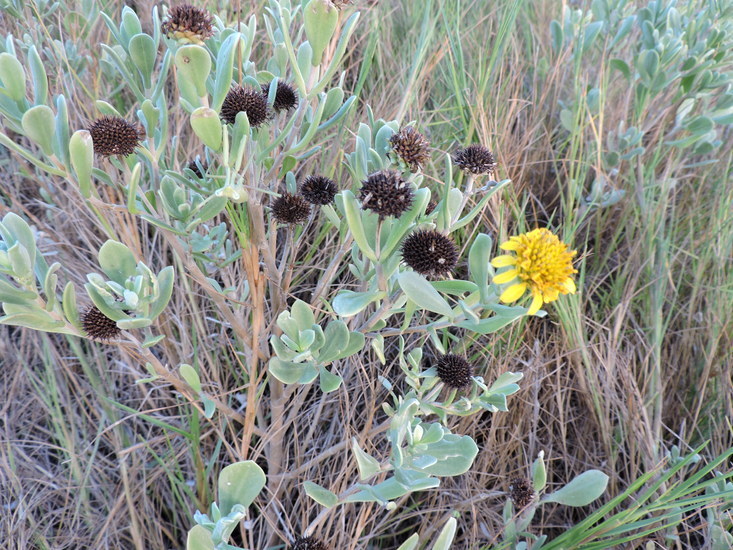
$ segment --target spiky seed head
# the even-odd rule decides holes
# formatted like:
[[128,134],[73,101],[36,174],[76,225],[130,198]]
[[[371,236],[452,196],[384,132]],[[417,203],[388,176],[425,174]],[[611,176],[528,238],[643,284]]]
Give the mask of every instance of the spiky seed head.
[[407,164],[412,172],[416,172],[418,168],[424,166],[430,159],[430,143],[422,134],[412,127],[404,127],[390,138],[390,142],[394,153]]
[[112,116],[103,116],[92,123],[89,130],[93,143],[93,147],[95,154],[102,156],[108,156],[121,155],[126,156],[132,154],[144,136],[142,128],[120,117]]
[[380,219],[390,216],[399,217],[410,208],[413,201],[414,195],[409,183],[402,179],[401,174],[394,170],[383,170],[370,174],[362,184],[360,191],[360,199],[362,203],[362,208],[370,210],[379,215]]
[[299,224],[304,222],[308,219],[311,209],[310,204],[302,197],[298,195],[294,195],[286,192],[279,196],[272,204],[272,214],[278,222],[286,224]]
[[535,494],[534,490],[530,481],[525,478],[516,478],[510,481],[510,497],[517,509],[520,510],[526,507],[533,501]]
[[81,318],[82,328],[89,338],[93,340],[104,341],[108,341],[117,338],[121,332],[115,321],[107,317],[93,304],[82,313]]
[[189,4],[183,4],[172,7],[169,11],[168,15],[161,25],[161,30],[163,34],[170,38],[184,42],[189,42],[200,44],[205,40],[213,36],[213,31],[211,15],[205,9],[199,8]]
[[208,169],[208,164],[204,161],[198,160],[194,160],[188,163],[187,168],[194,172],[194,173],[199,179],[203,179]]
[[327,546],[323,542],[318,539],[314,537],[306,537],[302,538],[298,538],[293,544],[290,548],[290,550],[328,550]]
[[402,258],[415,271],[426,276],[439,277],[448,275],[456,266],[458,259],[458,249],[452,239],[435,230],[419,230],[409,235],[402,244]]
[[452,157],[453,162],[463,170],[475,175],[492,173],[497,164],[493,153],[483,146],[478,144],[473,144],[455,151]]
[[308,175],[302,182],[300,188],[300,193],[309,203],[317,205],[326,205],[332,203],[338,190],[336,183],[327,177],[318,175]]
[[437,365],[437,372],[438,376],[445,385],[450,387],[459,389],[467,386],[471,384],[473,373],[473,368],[464,357],[453,354],[447,354],[439,357]]
[[431,199],[430,199],[426,207],[425,211],[425,215],[429,215],[432,214],[437,206],[437,202],[435,200]]
[[235,85],[229,91],[222,104],[220,115],[225,122],[233,125],[236,121],[236,117],[239,112],[246,112],[251,127],[257,127],[269,120],[270,114],[267,102],[267,96],[262,94],[260,89]]
[[[296,108],[298,104],[298,96],[294,87],[289,83],[278,80],[276,88],[275,96],[273,105],[273,109],[278,112],[285,111]],[[267,99],[269,92],[270,84],[262,84],[262,93]]]

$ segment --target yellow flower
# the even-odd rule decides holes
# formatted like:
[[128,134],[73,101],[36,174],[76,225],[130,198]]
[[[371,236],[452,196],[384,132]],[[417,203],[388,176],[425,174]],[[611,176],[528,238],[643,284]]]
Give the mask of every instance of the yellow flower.
[[543,304],[556,300],[560,294],[574,294],[577,288],[571,275],[578,272],[572,267],[572,261],[577,252],[568,249],[568,245],[564,243],[548,229],[541,228],[513,237],[499,246],[502,250],[514,252],[516,255],[499,255],[490,262],[496,268],[511,267],[493,278],[495,284],[513,283],[500,295],[500,300],[505,303],[513,302],[522,297],[528,289],[532,295],[532,302],[528,312],[529,316],[536,314]]

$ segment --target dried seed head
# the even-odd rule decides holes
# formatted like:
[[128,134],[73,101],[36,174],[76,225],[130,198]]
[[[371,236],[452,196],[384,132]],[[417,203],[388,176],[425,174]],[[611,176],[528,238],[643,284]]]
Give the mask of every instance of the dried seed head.
[[309,203],[317,205],[326,205],[332,203],[338,190],[337,185],[330,179],[326,177],[317,175],[310,175],[305,178],[301,184],[300,189],[300,193]]
[[94,121],[89,129],[93,144],[94,153],[101,156],[108,156],[121,155],[126,156],[132,154],[144,136],[144,133],[140,127],[120,117],[110,116],[105,116]]
[[115,321],[106,317],[95,305],[91,305],[81,316],[82,327],[84,331],[91,340],[108,341],[118,337],[121,332]]
[[407,164],[412,172],[416,172],[418,168],[424,166],[430,159],[430,143],[423,135],[412,127],[405,127],[391,137],[390,142],[394,153]]
[[463,388],[471,384],[473,373],[473,368],[464,357],[452,354],[447,354],[439,357],[437,367],[438,376],[445,385],[454,388]]
[[528,506],[533,501],[535,494],[534,490],[530,481],[524,478],[515,478],[510,483],[510,497],[517,509],[520,510]]
[[213,30],[211,17],[208,11],[189,4],[182,4],[171,8],[166,19],[161,25],[161,31],[168,37],[176,40],[192,42],[200,45],[205,40],[213,36]]
[[454,242],[448,237],[435,230],[420,230],[410,234],[402,243],[402,255],[404,262],[421,275],[438,277],[447,275],[455,268],[458,258],[458,251]]
[[187,166],[187,168],[194,172],[194,173],[199,179],[203,179],[208,169],[208,164],[204,161],[198,160],[192,160]]
[[306,537],[304,538],[298,538],[293,544],[290,548],[290,550],[328,550],[326,545],[321,541],[313,537]]
[[260,90],[249,87],[244,87],[236,85],[229,91],[222,104],[220,115],[225,122],[233,125],[236,121],[236,117],[239,112],[246,112],[251,127],[257,127],[267,121],[270,115],[267,103],[267,96],[263,95]]
[[284,193],[272,202],[272,214],[278,222],[286,224],[299,224],[304,222],[308,219],[311,209],[310,204],[301,196],[288,193]]
[[431,199],[430,200],[427,205],[425,211],[425,215],[430,215],[434,211],[437,206],[437,202],[435,200]]
[[469,172],[475,175],[492,173],[496,165],[495,157],[485,146],[474,144],[464,148],[460,148],[454,152],[452,158],[454,163],[460,167],[464,171]]
[[409,185],[401,176],[399,172],[392,170],[383,170],[370,174],[362,184],[360,191],[360,198],[363,208],[373,211],[381,218],[389,216],[398,217],[410,208],[413,200],[413,192]]
[[[273,109],[279,112],[297,108],[298,103],[298,96],[294,87],[288,83],[278,80],[276,90],[273,106]],[[269,91],[270,84],[262,84],[262,93],[267,98]]]

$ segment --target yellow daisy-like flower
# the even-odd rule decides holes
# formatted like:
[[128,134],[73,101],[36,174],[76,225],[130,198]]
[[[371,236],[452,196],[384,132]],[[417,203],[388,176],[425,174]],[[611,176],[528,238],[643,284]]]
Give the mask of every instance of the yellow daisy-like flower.
[[495,276],[492,281],[497,284],[513,283],[500,295],[500,300],[505,303],[514,302],[523,296],[528,289],[532,295],[532,302],[528,312],[529,316],[536,314],[543,304],[556,300],[560,294],[572,294],[577,291],[572,275],[578,271],[573,268],[572,261],[577,252],[572,250],[548,229],[541,228],[513,237],[500,245],[500,249],[516,253],[496,256],[490,263],[497,268],[509,267],[511,268]]

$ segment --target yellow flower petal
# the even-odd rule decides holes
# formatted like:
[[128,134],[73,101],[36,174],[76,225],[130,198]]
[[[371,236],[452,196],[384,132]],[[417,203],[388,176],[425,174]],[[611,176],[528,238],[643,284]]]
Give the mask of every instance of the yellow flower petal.
[[523,295],[527,288],[527,283],[519,283],[511,286],[504,291],[501,295],[500,300],[505,303],[513,302],[520,298]]
[[532,301],[529,309],[527,313],[529,315],[534,315],[538,312],[541,307],[543,303],[543,295],[539,292],[534,292]]
[[569,294],[573,294],[575,293],[577,289],[573,279],[569,278],[562,283],[562,285]]
[[515,251],[519,249],[521,245],[521,243],[517,241],[510,240],[503,243],[499,246],[500,249],[510,251]]
[[506,271],[497,275],[493,279],[494,284],[503,284],[509,282],[517,277],[518,273],[516,269],[510,269]]
[[511,255],[500,255],[491,260],[491,265],[497,268],[505,267],[517,264],[516,263],[516,257]]
[[547,303],[557,300],[559,295],[559,291],[556,289],[553,288],[545,290],[543,297],[544,298],[544,302]]

